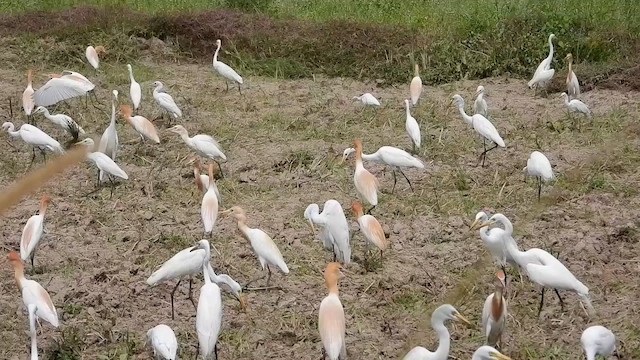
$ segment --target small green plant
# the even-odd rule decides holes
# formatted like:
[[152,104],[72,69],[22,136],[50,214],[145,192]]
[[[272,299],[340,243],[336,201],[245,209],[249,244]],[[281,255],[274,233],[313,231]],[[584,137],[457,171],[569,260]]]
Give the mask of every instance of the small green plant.
[[67,327],[62,330],[60,339],[54,340],[53,350],[47,354],[47,360],[77,360],[81,359],[81,354],[85,346],[84,340],[84,335],[80,333],[78,329],[74,327]]

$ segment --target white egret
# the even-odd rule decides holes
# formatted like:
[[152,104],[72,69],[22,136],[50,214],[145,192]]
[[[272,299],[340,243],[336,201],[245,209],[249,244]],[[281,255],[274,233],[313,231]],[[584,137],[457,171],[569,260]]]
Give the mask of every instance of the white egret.
[[484,86],[480,85],[481,86],[478,86],[475,94],[476,98],[474,102],[474,114],[479,114],[485,116],[483,117],[487,117],[488,109],[487,103],[485,99],[484,98],[484,93],[485,91]]
[[28,122],[30,122],[33,110],[35,105],[34,100],[34,90],[32,86],[32,80],[33,72],[30,68],[27,72],[27,86],[24,91],[22,97],[22,106],[25,113],[28,119]]
[[412,141],[413,149],[414,154],[420,147],[421,142],[421,138],[420,129],[418,123],[415,118],[411,115],[410,111],[410,107],[409,100],[405,99],[406,111],[406,121],[405,126],[407,133]]
[[46,162],[46,152],[47,150],[52,152],[61,154],[65,152],[59,143],[43,131],[33,125],[27,124],[23,124],[18,131],[15,131],[15,127],[13,123],[9,122],[2,123],[2,129],[8,132],[10,136],[17,138],[21,138],[23,141],[32,146],[32,156],[31,163],[33,162],[36,156],[35,151],[36,147],[40,151]]
[[439,345],[435,352],[432,352],[423,347],[418,346],[409,351],[402,360],[444,360],[448,359],[450,348],[450,334],[444,323],[445,321],[450,320],[462,322],[470,326],[470,322],[463,316],[450,304],[444,304],[437,308],[433,313],[431,317],[431,325],[438,335],[439,341]]
[[61,74],[49,74],[50,80],[37,90],[34,94],[34,101],[36,106],[49,106],[68,99],[93,93],[95,98],[95,85],[82,75],[76,72],[66,70]]
[[548,39],[549,49],[549,55],[540,63],[535,72],[532,78],[528,83],[529,88],[545,88],[549,80],[554,76],[555,70],[551,68],[551,63],[553,59],[554,50],[553,45],[553,40],[557,37],[551,33]]
[[551,165],[547,157],[542,153],[537,151],[533,151],[527,161],[527,166],[523,170],[527,175],[536,177],[538,184],[538,201],[540,200],[542,185],[543,180],[544,182],[553,180],[554,176]]
[[[98,151],[105,154],[115,161],[116,156],[119,144],[117,132],[116,121],[116,103],[118,99],[118,91],[113,89],[112,94],[113,95],[111,100],[112,106],[112,110],[110,122],[110,125],[106,128],[101,137],[98,148]],[[107,176],[104,172],[100,170],[99,173],[99,181],[103,182],[107,180]]]
[[378,195],[377,193],[379,185],[377,178],[366,169],[364,167],[362,161],[362,144],[359,138],[354,140],[356,164],[353,178],[356,189],[360,196],[370,204],[373,206],[366,213],[370,213],[373,208],[378,204]]
[[221,288],[223,284],[227,285],[232,295],[239,301],[240,307],[243,311],[246,310],[247,306],[246,298],[242,292],[242,287],[232,278],[226,274],[216,274],[209,261],[207,265],[209,274],[211,281],[219,285]]
[[485,345],[478,348],[474,353],[471,360],[513,360],[507,356],[502,354],[494,348],[490,346]]
[[[201,265],[204,278],[204,284],[201,288],[197,307],[196,318],[196,331],[199,345],[198,348],[198,353],[202,355],[203,359],[207,359],[213,353],[218,360],[217,349],[217,342],[221,330],[223,313],[220,289],[217,284],[212,282],[208,273],[208,268],[206,263]],[[201,241],[192,251],[197,251],[205,247],[208,252],[208,242],[205,246]]]
[[107,54],[106,50],[104,46],[98,46],[94,47],[90,45],[86,49],[85,54],[87,59],[92,67],[96,70],[99,68],[99,55],[102,54]]
[[620,358],[616,345],[616,338],[612,331],[605,327],[600,325],[593,325],[584,330],[581,336],[581,342],[587,360],[595,360],[598,355],[606,358],[614,354],[618,358]]
[[80,134],[85,134],[84,129],[77,124],[70,116],[63,114],[50,114],[47,108],[40,106],[34,111],[34,114],[41,113],[50,121],[69,133],[73,138],[74,141],[77,140]]
[[573,57],[571,53],[568,53],[565,58],[568,63],[568,72],[566,82],[568,95],[575,98],[581,94],[579,82],[575,73],[574,72],[572,67],[573,63]]
[[504,332],[506,324],[507,312],[507,302],[504,296],[506,286],[505,279],[505,274],[502,270],[496,273],[496,275],[499,281],[496,283],[495,291],[486,298],[483,308],[482,315],[482,322],[483,332],[485,336],[485,345],[495,346],[499,343],[502,348],[502,335]]
[[204,234],[212,234],[218,215],[219,204],[217,196],[215,183],[215,179],[213,175],[213,164],[210,162],[208,170],[209,175],[208,178],[209,182],[209,186],[207,190],[203,196],[201,206],[201,217],[204,229]]
[[36,306],[35,313],[37,317],[46,321],[55,327],[60,326],[56,309],[47,291],[36,281],[24,278],[24,265],[18,253],[13,251],[8,254],[8,259],[14,269],[15,277],[18,287],[22,293],[22,300],[26,308],[31,304]]
[[[156,80],[153,84],[154,87],[153,94],[154,99],[156,102],[163,110],[169,114],[169,124],[171,121],[172,116],[177,119],[178,117],[182,117],[182,112],[175,102],[172,96],[167,93],[162,82]],[[162,115],[164,117],[164,111]]]
[[251,246],[261,265],[262,269],[267,268],[268,272],[266,284],[269,286],[271,275],[270,265],[278,267],[284,274],[288,274],[289,270],[280,251],[270,236],[260,229],[248,227],[246,223],[247,220],[245,212],[240,206],[234,206],[231,208],[220,213],[225,214],[230,213],[236,219],[238,228],[244,238],[250,241]]
[[304,216],[309,222],[313,232],[315,233],[314,224],[321,227],[320,236],[325,248],[331,250],[334,254],[334,262],[337,259],[342,262],[345,266],[349,265],[351,258],[350,233],[349,225],[342,207],[338,201],[331,199],[325,202],[321,214],[317,204],[311,204],[305,209]]
[[199,191],[204,192],[208,190],[210,185],[212,185],[214,190],[220,206],[222,206],[222,201],[217,185],[215,181],[210,181],[208,174],[201,174],[200,171],[201,166],[200,162],[197,157],[192,157],[188,163],[195,162],[193,170],[194,174],[195,183]]
[[385,235],[383,228],[377,219],[371,215],[367,214],[364,214],[362,204],[355,200],[352,204],[352,209],[357,219],[360,230],[364,236],[366,241],[368,252],[369,244],[372,244],[379,249],[381,258],[384,250],[388,249],[389,242]]
[[164,324],[160,324],[147,331],[147,341],[151,344],[154,354],[154,356],[164,360],[176,360],[177,349],[178,343],[174,331],[168,326]]
[[[492,123],[487,118],[480,114],[475,114],[472,116],[467,115],[464,109],[464,99],[459,95],[457,94],[453,96],[453,101],[457,107],[464,121],[473,126],[474,130],[482,137],[484,150],[479,157],[482,159],[482,166],[484,166],[486,158],[486,154],[490,151],[497,148],[498,146],[505,147],[505,143]],[[494,142],[495,146],[487,150],[486,143],[487,140]]]
[[565,106],[566,106],[569,113],[575,112],[580,113],[584,115],[588,118],[591,118],[592,116],[591,110],[588,107],[588,106],[581,101],[576,99],[569,100],[569,97],[565,91],[559,96],[563,98]]
[[331,360],[346,359],[346,345],[345,341],[346,325],[344,310],[339,297],[338,283],[339,277],[342,276],[340,263],[333,262],[328,264],[324,272],[325,284],[328,290],[328,294],[322,301],[319,308],[318,323],[318,329],[323,346],[323,358],[327,357]]
[[379,106],[381,105],[379,101],[370,93],[365,93],[360,96],[354,96],[353,99],[361,101],[365,106]]
[[46,213],[47,208],[51,201],[51,199],[48,195],[44,195],[41,199],[39,209],[39,213],[30,217],[24,227],[22,233],[20,245],[20,256],[23,261],[30,259],[32,268],[34,267],[34,259],[37,247],[41,239],[43,232],[44,217]]
[[233,69],[231,67],[220,61],[218,61],[218,57],[219,51],[221,47],[221,40],[219,39],[215,41],[217,47],[213,59],[213,67],[218,73],[220,75],[225,78],[226,89],[228,92],[228,81],[231,81],[237,83],[239,92],[241,93],[241,89],[240,85],[243,84],[243,80],[241,76]]
[[133,112],[132,108],[128,105],[121,105],[119,113],[133,128],[137,132],[141,139],[140,145],[147,139],[152,141],[157,144],[159,144],[160,140],[158,136],[157,131],[153,123],[146,118],[140,115],[132,116]]
[[421,95],[423,86],[422,81],[419,74],[419,65],[415,63],[414,72],[414,76],[411,81],[410,86],[410,95],[411,101],[414,106],[418,103]]
[[[395,147],[389,146],[381,146],[375,153],[369,154],[362,153],[362,160],[371,161],[381,164],[387,165],[392,167],[394,182],[392,193],[394,192],[397,181],[395,170],[397,170],[404,176],[413,192],[414,190],[410,181],[406,175],[402,170],[402,167],[424,169],[425,167],[422,161],[412,156],[405,151]],[[345,161],[347,157],[356,151],[355,148],[348,148],[344,150],[342,161]]]
[[[118,177],[127,180],[128,176],[125,171],[120,168],[115,162],[105,154],[101,152],[95,152],[90,149],[87,155],[87,159],[94,163],[98,170],[105,174],[109,180],[111,184],[111,196],[112,196],[115,185],[112,177]],[[84,145],[91,149],[95,146],[93,139],[87,138],[77,143],[77,144]],[[98,188],[100,184],[100,174],[98,180]]]
[[30,360],[38,360],[37,338],[36,327],[36,316],[37,306],[32,303],[27,305],[27,307],[30,331],[31,343],[31,349]]
[[131,98],[134,110],[137,111],[140,106],[141,101],[142,97],[142,92],[140,84],[134,79],[132,68],[131,64],[127,64],[131,84],[130,85],[130,98]]
[[187,130],[181,125],[176,125],[168,130],[180,135],[184,142],[199,155],[205,158],[215,161],[219,168],[221,175],[223,175],[219,160],[226,161],[227,159],[220,146],[214,138],[205,134],[199,134],[189,137]]
[[[511,236],[512,230],[511,223],[504,225],[507,231],[504,230],[500,228],[495,228],[489,229],[488,225],[483,226],[488,220],[488,216],[484,211],[480,211],[476,215],[474,220],[470,227],[471,231],[479,229],[480,238],[481,238],[487,247],[495,262],[501,267],[503,272],[506,274],[505,266],[509,263],[513,265],[518,265],[506,250],[505,245],[505,236]],[[508,232],[509,235],[504,235]]]

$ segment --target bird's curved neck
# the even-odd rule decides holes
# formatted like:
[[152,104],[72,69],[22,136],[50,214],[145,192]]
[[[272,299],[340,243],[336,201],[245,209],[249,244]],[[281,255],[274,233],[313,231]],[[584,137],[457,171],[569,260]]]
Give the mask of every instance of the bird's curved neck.
[[568,96],[566,96],[565,95],[564,100],[565,105],[567,105],[567,107],[570,103]]
[[246,218],[239,218],[241,219],[237,219],[237,226],[238,228],[247,239],[249,239],[248,234],[250,228],[247,226],[246,222]]
[[115,126],[116,116],[115,101],[112,97],[112,111],[110,124],[111,126]]
[[189,136],[187,132],[184,132],[180,133],[181,138],[188,144],[191,144],[192,140]]
[[494,295],[492,299],[492,316],[496,319],[500,318],[502,310],[503,300],[504,300],[503,296],[503,292],[501,287],[498,287],[494,293]]
[[419,77],[419,65],[417,64],[415,64],[414,71],[414,75],[415,77]]
[[554,51],[552,39],[550,36],[548,40],[549,46],[549,54],[547,58],[550,59],[554,58],[553,57]]
[[432,326],[436,332],[438,336],[439,342],[438,346],[434,354],[434,359],[440,360],[444,360],[448,358],[448,356],[450,349],[450,335],[448,330],[442,321],[432,321]]
[[209,260],[207,259],[206,258],[203,264],[203,275],[205,283],[206,284],[210,284],[211,282],[211,275],[209,271],[208,266]]
[[32,87],[32,75],[29,71],[28,76],[28,87]]
[[571,59],[569,59],[568,64],[568,75],[570,78],[572,71],[572,64],[573,60]]
[[464,121],[469,124],[472,124],[472,117],[466,114],[466,113],[464,110],[463,105],[459,105],[458,108],[459,111]]
[[40,204],[39,211],[39,215],[45,216],[47,209],[47,204],[43,202],[43,203]]
[[132,82],[135,81],[132,70],[132,68],[129,68],[128,70],[130,78],[130,79]]
[[17,285],[19,289],[22,289],[23,283],[25,279],[24,272],[24,266],[21,264],[17,264],[15,265],[14,266],[14,275]]
[[213,63],[216,63],[217,61],[219,51],[221,47],[221,44],[218,44],[216,50],[214,54],[213,61]]
[[523,266],[524,262],[526,262],[526,254],[518,249],[515,243],[515,241],[512,237],[508,237],[504,239],[504,245],[506,250],[516,262],[517,263],[521,266]]
[[406,106],[405,105],[406,109],[406,113],[407,117],[411,116],[410,109],[410,107],[409,102],[405,102]]
[[339,292],[338,285],[338,281],[337,277],[332,274],[328,274],[330,275],[325,276],[325,284],[328,290],[328,293],[331,294],[338,296]]

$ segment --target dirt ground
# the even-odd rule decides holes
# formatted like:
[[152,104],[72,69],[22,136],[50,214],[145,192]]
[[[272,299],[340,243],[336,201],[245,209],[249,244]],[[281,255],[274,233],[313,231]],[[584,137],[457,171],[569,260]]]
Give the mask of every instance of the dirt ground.
[[[483,207],[510,217],[521,249],[553,247],[570,270],[589,287],[597,314],[589,320],[581,309],[574,293],[563,293],[565,311],[551,294],[539,319],[536,315],[540,290],[526,279],[522,283],[511,275],[508,327],[503,351],[514,359],[582,359],[579,335],[588,325],[601,324],[615,331],[626,359],[640,359],[639,285],[640,267],[638,168],[639,94],[595,89],[581,96],[594,112],[593,120],[569,119],[558,94],[534,97],[524,81],[498,78],[427,87],[414,115],[420,123],[424,145],[418,156],[427,163],[426,171],[406,170],[416,192],[400,177],[395,194],[391,194],[392,176],[379,165],[364,163],[381,181],[381,202],[373,213],[383,225],[392,245],[382,261],[364,261],[364,240],[348,207],[357,195],[352,181],[353,159],[341,164],[342,151],[360,137],[368,154],[386,144],[410,150],[403,106],[408,86],[385,88],[345,79],[286,81],[246,76],[242,96],[234,89],[224,92],[224,82],[214,75],[210,64],[190,65],[157,62],[147,57],[132,67],[143,88],[142,114],[152,119],[160,113],[151,96],[151,82],[162,80],[186,115],[178,121],[192,133],[208,133],[219,140],[229,160],[222,165],[224,177],[218,181],[223,207],[239,205],[247,211],[249,226],[261,228],[274,238],[291,270],[287,277],[277,272],[271,280],[281,289],[248,292],[249,312],[241,312],[235,299],[223,290],[224,314],[219,359],[317,359],[321,356],[317,322],[319,303],[326,294],[321,271],[332,257],[313,236],[302,214],[307,205],[334,198],[342,204],[352,226],[353,263],[339,286],[347,323],[347,347],[349,359],[400,359],[415,345],[436,349],[437,339],[428,322],[432,310],[448,301],[476,325],[471,328],[451,324],[451,359],[467,359],[483,341],[480,326],[482,303],[493,290],[494,267],[478,234],[468,229],[473,217]],[[36,270],[27,267],[29,277],[41,283],[50,293],[62,323],[58,330],[45,323],[38,338],[41,356],[46,359],[149,359],[152,355],[143,340],[148,329],[162,322],[172,327],[178,336],[181,358],[192,358],[196,352],[195,311],[187,297],[187,285],[182,285],[176,295],[176,320],[171,320],[169,294],[174,281],[150,289],[144,281],[164,261],[201,238],[200,195],[194,185],[188,147],[158,119],[161,145],[137,148],[136,135],[124,121],[117,123],[121,146],[117,161],[131,178],[118,185],[111,200],[108,189],[86,196],[95,186],[95,168],[88,162],[76,167],[6,214],[0,226],[2,251],[18,250],[21,231],[27,219],[37,211],[39,197],[46,192],[54,201],[45,218],[45,233],[36,256]],[[28,321],[9,265],[3,254],[0,287],[0,359],[25,359],[29,351]],[[97,142],[108,122],[110,90],[120,90],[120,103],[129,103],[126,64],[105,64],[96,76],[87,66],[75,68],[96,82],[102,111],[75,99],[67,111]],[[243,283],[261,274],[259,263],[231,218],[220,216],[212,242],[221,253],[212,257],[213,268]],[[508,145],[489,154],[487,167],[475,166],[482,143],[450,103],[452,94],[462,94],[470,110],[477,84],[486,87],[491,119]],[[27,146],[3,133],[0,140],[0,182],[5,186],[26,173],[31,154]],[[522,169],[532,150],[542,150],[550,159],[558,179],[544,188],[542,202],[537,203],[534,181],[524,182]],[[22,68],[0,71],[0,99],[18,98],[27,83]],[[384,104],[381,109],[365,109],[351,97],[370,91]],[[69,137],[41,116],[35,116],[39,126],[63,143]],[[44,74],[62,71],[41,66],[34,88],[44,83]],[[18,126],[26,121],[14,104],[14,121]],[[202,282],[200,275],[193,285],[195,300]],[[1,101],[2,115],[9,116],[7,101]]]

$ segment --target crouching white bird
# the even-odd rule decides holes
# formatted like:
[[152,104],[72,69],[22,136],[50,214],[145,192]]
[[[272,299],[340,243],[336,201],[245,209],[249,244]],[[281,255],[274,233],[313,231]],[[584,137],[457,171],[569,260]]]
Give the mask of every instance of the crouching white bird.
[[47,291],[37,282],[33,280],[26,279],[24,275],[24,265],[18,253],[16,252],[10,252],[8,255],[8,259],[14,269],[14,273],[17,284],[22,293],[22,299],[25,306],[28,310],[29,305],[32,304],[36,306],[35,313],[37,317],[46,321],[55,327],[60,326],[56,309]]
[[164,112],[167,112],[169,115],[169,124],[171,121],[171,117],[177,118],[182,116],[182,112],[175,102],[172,96],[165,91],[163,83],[159,81],[155,81],[153,84],[154,87],[153,94],[154,99],[159,106],[164,110],[163,115],[164,117]]
[[345,339],[346,325],[344,311],[343,307],[339,298],[338,281],[342,273],[340,263],[332,262],[327,265],[324,274],[325,284],[329,293],[322,301],[319,309],[318,328],[323,346],[323,358],[327,357],[331,360],[346,359],[346,346]]
[[490,346],[482,346],[476,350],[472,356],[472,360],[512,360],[509,356],[504,355],[494,348]]
[[555,71],[554,69],[551,69],[551,63],[553,59],[554,52],[553,41],[556,37],[554,34],[550,34],[548,39],[549,49],[549,53],[547,57],[540,63],[535,72],[532,78],[528,83],[529,88],[535,88],[536,90],[539,88],[545,88],[548,82],[553,78]]
[[406,111],[406,121],[405,125],[407,133],[412,141],[414,154],[420,147],[421,143],[421,137],[419,125],[415,118],[411,115],[410,108],[409,100],[405,99]]
[[39,209],[39,213],[30,217],[25,225],[23,229],[20,245],[20,256],[23,261],[25,261],[30,258],[32,269],[34,266],[34,259],[36,250],[42,236],[43,232],[44,217],[48,206],[52,199],[48,195],[44,195],[41,199]]
[[132,67],[130,64],[127,64],[131,85],[130,83],[130,97],[132,101],[134,109],[137,110],[140,106],[141,101],[142,97],[142,93],[140,84],[136,81],[133,74]]
[[560,95],[563,99],[566,107],[569,113],[579,113],[584,115],[588,118],[591,118],[592,116],[591,110],[588,107],[588,106],[578,99],[574,99],[570,100],[567,93],[564,92]]
[[305,209],[304,216],[309,222],[312,230],[315,234],[314,224],[321,228],[320,237],[325,248],[331,250],[334,254],[334,261],[341,261],[346,267],[350,262],[351,258],[350,233],[349,225],[346,218],[342,207],[338,201],[331,199],[325,202],[321,214],[317,204],[311,204]]
[[237,83],[239,92],[241,93],[241,89],[240,85],[243,84],[243,79],[236,71],[226,64],[218,60],[218,56],[221,46],[221,40],[219,39],[215,41],[217,46],[213,59],[213,68],[225,79],[226,89],[228,92],[228,81],[231,81]]
[[368,214],[378,204],[378,191],[379,183],[376,177],[372,174],[363,166],[362,157],[362,144],[359,138],[354,140],[355,154],[355,164],[356,164],[353,178],[356,189],[360,196],[362,198],[372,205],[372,208],[367,211]]
[[175,360],[177,352],[177,339],[173,330],[168,326],[164,324],[160,324],[147,331],[147,340],[151,345],[155,356],[165,360]]
[[46,151],[62,154],[64,151],[60,144],[60,143],[38,128],[29,124],[23,124],[18,131],[15,131],[15,127],[13,123],[9,122],[4,122],[2,125],[2,129],[8,132],[9,135],[14,138],[20,138],[25,142],[33,147],[32,158],[31,163],[36,158],[35,149],[37,148],[41,153],[46,161]]
[[381,105],[379,101],[370,93],[365,93],[360,96],[354,96],[353,99],[355,100],[359,100],[363,104],[366,106],[379,106]]
[[482,324],[485,337],[485,344],[491,346],[502,345],[501,339],[505,329],[507,314],[507,303],[504,295],[504,291],[506,287],[505,280],[505,276],[504,272],[500,271],[496,273],[498,280],[494,292],[487,297],[484,304],[482,314]]
[[120,114],[133,128],[137,132],[141,139],[141,144],[147,139],[154,142],[154,143],[159,144],[160,142],[155,126],[146,118],[140,115],[132,116],[133,112],[132,108],[128,105],[120,105]]
[[204,229],[204,234],[211,234],[214,228],[218,215],[219,204],[217,195],[213,170],[213,164],[210,162],[208,170],[209,175],[208,178],[208,187],[202,198],[201,211],[201,217]]
[[536,177],[538,184],[538,202],[540,199],[543,180],[544,182],[551,181],[554,177],[554,176],[550,162],[546,156],[542,153],[537,151],[533,151],[527,161],[527,166],[522,170],[529,176]]
[[284,274],[288,274],[289,270],[280,251],[270,236],[260,229],[247,227],[247,220],[245,211],[240,206],[234,206],[231,208],[220,213],[223,214],[230,214],[236,219],[238,228],[244,238],[250,241],[251,246],[261,265],[262,269],[267,268],[268,274],[266,283],[268,287],[271,276],[271,270],[269,265],[278,267]]
[[[217,350],[217,342],[221,329],[223,312],[221,295],[219,286],[211,281],[211,274],[209,274],[208,259],[202,265],[202,270],[205,284],[201,288],[197,307],[196,318],[196,331],[199,344],[198,353],[202,355],[203,359],[207,359],[212,353],[215,354],[215,359],[218,359]],[[209,252],[208,248],[209,244],[202,241],[190,251],[198,251],[202,249]]]
[[616,344],[616,338],[612,331],[601,325],[595,325],[589,327],[583,331],[581,338],[581,343],[584,350],[587,360],[595,360],[598,355],[607,358],[612,355],[616,354],[616,357],[620,358],[617,351]]
[[222,176],[222,170],[219,161],[226,161],[227,159],[220,146],[214,138],[205,134],[199,134],[189,137],[187,130],[181,125],[176,125],[168,130],[180,135],[183,141],[200,156],[215,161],[218,165]]
[[64,130],[70,133],[73,138],[73,140],[77,140],[80,134],[85,134],[85,132],[70,116],[63,114],[51,114],[44,106],[39,106],[34,113],[43,113],[45,117],[53,123],[57,125]]
[[[101,152],[97,152],[89,151],[87,154],[87,159],[94,163],[94,164],[98,169],[98,188],[100,185],[100,172],[103,172],[108,178],[111,183],[111,196],[112,196],[115,185],[113,178],[118,177],[127,180],[128,176],[125,171],[120,168],[112,159],[105,154]],[[92,149],[95,144],[92,138],[87,138],[76,144],[84,145]]]
[[474,114],[480,114],[486,117],[487,117],[488,108],[486,100],[484,98],[484,93],[485,91],[484,86],[480,85],[481,86],[478,86],[475,94],[476,98],[474,102]]

